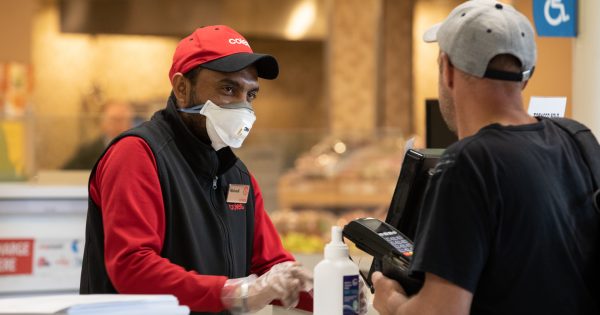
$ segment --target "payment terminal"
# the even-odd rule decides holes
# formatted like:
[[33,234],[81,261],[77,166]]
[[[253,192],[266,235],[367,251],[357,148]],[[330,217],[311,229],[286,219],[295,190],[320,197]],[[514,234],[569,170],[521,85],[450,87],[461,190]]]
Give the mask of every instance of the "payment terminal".
[[[352,221],[345,226],[343,230],[343,236],[354,243],[357,247],[381,261],[381,270],[383,274],[390,278],[397,280],[403,287],[408,295],[416,294],[422,286],[422,280],[409,276],[408,269],[413,253],[413,242],[392,226],[375,218],[360,218]],[[365,280],[373,292],[373,287],[370,279]]]

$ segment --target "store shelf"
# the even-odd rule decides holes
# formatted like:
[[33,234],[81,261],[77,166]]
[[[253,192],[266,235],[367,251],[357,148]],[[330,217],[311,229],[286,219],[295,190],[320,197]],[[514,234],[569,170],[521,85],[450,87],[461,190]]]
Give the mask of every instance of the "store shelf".
[[389,205],[393,192],[395,186],[395,182],[387,180],[347,180],[338,178],[336,179],[304,179],[292,174],[286,174],[280,180],[278,189],[280,206],[285,208],[368,208],[385,206]]
[[278,181],[278,199],[279,209],[270,213],[272,222],[280,234],[284,247],[294,253],[322,255],[323,248],[330,238],[330,228],[334,225],[342,227],[355,218],[374,217],[383,219],[389,206],[396,184],[403,151],[404,142],[396,137],[375,137],[371,139],[349,139],[325,138],[296,159],[293,169],[288,170]]

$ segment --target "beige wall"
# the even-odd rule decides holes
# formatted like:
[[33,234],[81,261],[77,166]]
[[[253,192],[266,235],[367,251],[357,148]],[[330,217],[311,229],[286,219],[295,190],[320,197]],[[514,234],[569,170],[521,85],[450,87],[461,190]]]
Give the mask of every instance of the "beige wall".
[[413,132],[423,140],[425,136],[425,100],[431,98],[437,98],[438,92],[437,88],[438,78],[437,58],[439,49],[437,45],[424,43],[422,39],[422,35],[428,27],[443,20],[453,8],[463,1],[455,0],[420,0],[416,2],[414,11],[413,38],[413,84],[414,88],[413,93],[414,108],[413,113]]
[[[35,85],[33,99],[35,126],[35,136],[36,166],[42,169],[59,167],[63,162],[75,149],[78,143],[88,140],[95,135],[85,133],[91,128],[78,119],[86,112],[97,113],[102,100],[115,98],[136,101],[166,98],[170,89],[167,74],[170,64],[170,57],[176,44],[175,39],[146,36],[132,36],[68,34],[60,33],[58,10],[54,1],[47,1],[41,6],[33,22],[32,60],[34,67]],[[94,89],[101,93],[93,94]]]
[[260,131],[273,130],[277,132],[283,132],[287,130],[312,129],[326,130],[329,123],[328,118],[328,109],[324,104],[323,87],[324,81],[324,59],[323,52],[324,46],[323,42],[315,41],[298,42],[249,38],[254,51],[272,54],[277,58],[280,68],[280,72],[277,80],[260,80],[261,90],[255,104],[257,119],[254,129]]
[[412,43],[411,39],[413,1],[380,0],[358,1],[339,0],[331,2],[329,35],[327,39],[326,65],[327,91],[327,105],[329,109],[331,132],[337,136],[348,137],[370,137],[385,131],[401,136],[409,135],[412,124]]
[[600,32],[600,22],[597,15],[600,10],[600,2],[596,1],[579,1],[579,21],[578,38],[574,41],[573,54],[573,81],[572,85],[573,89],[574,99],[573,103],[577,104],[573,109],[573,118],[583,123],[590,128],[597,138],[600,139],[600,90],[597,83],[600,82],[600,61],[598,57],[600,54],[600,43],[598,35]]
[[332,133],[336,135],[360,137],[373,135],[377,127],[378,75],[378,57],[381,11],[382,0],[332,0],[332,6],[329,17],[329,36],[327,42],[327,57],[326,70],[328,93],[327,100],[330,112],[330,126]]
[[[536,37],[536,41],[538,50],[538,60],[535,72],[524,92],[525,105],[529,105],[529,100],[531,96],[567,96],[567,103],[566,116],[572,117],[572,70],[573,66],[572,55],[573,39],[565,38]],[[532,0],[513,0],[514,6],[528,17],[533,24],[532,7]]]
[[[437,62],[438,46],[434,44],[427,44],[422,41],[422,34],[428,27],[443,20],[452,9],[464,1],[454,0],[418,0],[415,8],[413,42],[414,77],[414,107],[415,132],[422,137],[425,133],[425,120],[424,101],[428,98],[437,98],[437,85],[438,75]],[[543,38],[537,37],[536,42],[538,46],[538,60],[535,73],[524,92],[524,104],[528,107],[530,96],[567,96],[568,103],[566,116],[571,116],[572,83],[572,40],[563,38]],[[528,16],[533,25],[532,11],[532,0],[512,0],[513,6]]]
[[0,43],[2,43],[2,47],[0,50],[0,62],[18,62],[28,64],[30,61],[32,25],[31,23],[37,6],[37,0],[21,0],[17,1],[3,0],[0,3],[0,33]]
[[379,84],[381,91],[378,113],[378,127],[396,130],[403,136],[411,134],[413,127],[413,94],[413,58],[412,39],[414,0],[401,1],[393,0],[384,0],[383,9],[381,44],[380,60],[379,64],[381,83]]

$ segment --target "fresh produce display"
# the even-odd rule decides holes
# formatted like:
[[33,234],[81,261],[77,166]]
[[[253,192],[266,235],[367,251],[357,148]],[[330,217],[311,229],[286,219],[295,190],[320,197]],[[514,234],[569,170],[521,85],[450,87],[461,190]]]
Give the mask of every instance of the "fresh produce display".
[[[279,201],[283,209],[270,213],[271,218],[281,237],[284,247],[294,253],[313,254],[321,254],[324,246],[329,241],[331,225],[337,225],[342,227],[352,220],[363,217],[374,217],[384,220],[399,172],[404,152],[405,141],[400,137],[382,136],[375,139],[352,139],[326,138],[297,159],[294,168],[282,176],[279,183]],[[348,243],[351,253],[356,254],[361,252]]]
[[329,242],[331,225],[337,225],[342,227],[352,220],[363,217],[376,217],[385,219],[385,212],[380,209],[376,211],[358,210],[348,211],[336,216],[331,211],[325,210],[293,210],[288,209],[273,212],[269,215],[281,238],[284,247],[290,252],[307,254],[316,253],[322,253],[325,244]]
[[336,218],[330,213],[326,211],[308,210],[303,210],[299,211],[286,209],[287,210],[275,211],[270,215],[273,222],[281,237],[284,247],[291,252],[300,253],[316,253],[322,251],[325,241],[323,236],[327,234],[331,225],[335,224]]

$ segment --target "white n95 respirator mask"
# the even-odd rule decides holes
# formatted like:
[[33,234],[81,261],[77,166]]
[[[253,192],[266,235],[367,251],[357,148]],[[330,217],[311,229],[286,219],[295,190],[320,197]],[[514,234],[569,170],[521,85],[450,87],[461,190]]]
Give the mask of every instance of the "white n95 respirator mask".
[[212,146],[216,151],[224,147],[239,148],[249,133],[256,119],[253,109],[250,103],[244,102],[219,106],[208,100],[204,104],[195,106],[188,108],[178,109],[179,111],[189,113],[200,114],[206,116],[206,129]]

